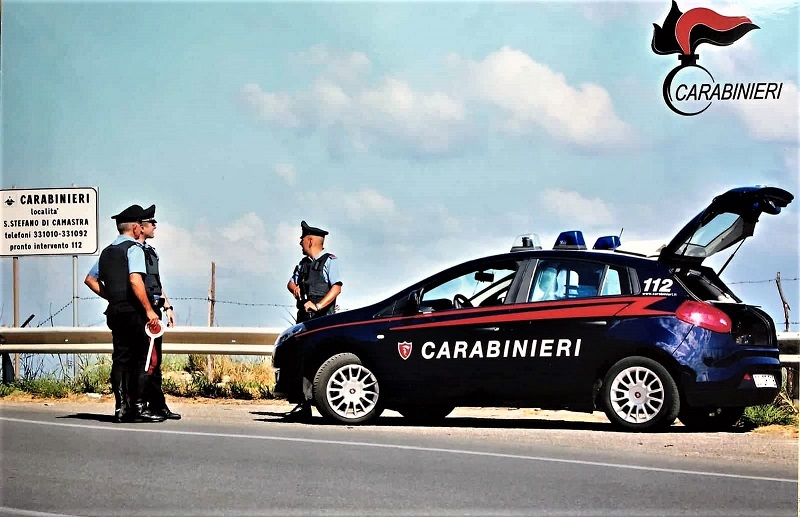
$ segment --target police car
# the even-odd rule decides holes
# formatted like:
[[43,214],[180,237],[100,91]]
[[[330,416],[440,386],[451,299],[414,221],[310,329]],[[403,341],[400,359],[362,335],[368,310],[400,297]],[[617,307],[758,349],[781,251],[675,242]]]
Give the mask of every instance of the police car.
[[325,420],[349,424],[372,422],[388,407],[417,423],[431,423],[446,417],[456,406],[530,407],[588,412],[602,409],[614,426],[637,431],[663,429],[679,418],[687,428],[718,431],[736,424],[746,406],[770,403],[779,392],[781,373],[775,326],[769,315],[757,307],[743,303],[703,260],[740,243],[752,234],[761,214],[776,215],[793,200],[793,195],[777,187],[740,187],[718,196],[655,255],[624,252],[617,236],[602,238],[588,251],[580,231],[562,233],[552,250],[541,249],[534,235],[525,236],[510,252],[466,262],[419,281],[386,300],[363,308],[322,317],[289,328],[276,339],[273,360],[277,375],[276,392],[292,402],[311,401]]

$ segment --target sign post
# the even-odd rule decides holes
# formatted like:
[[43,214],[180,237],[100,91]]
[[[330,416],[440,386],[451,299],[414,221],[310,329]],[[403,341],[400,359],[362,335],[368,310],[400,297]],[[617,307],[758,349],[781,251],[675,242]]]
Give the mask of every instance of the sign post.
[[[65,188],[0,189],[0,222],[2,229],[0,244],[0,257],[14,257],[14,326],[18,326],[18,286],[17,267],[18,257],[26,256],[73,255],[73,325],[77,327],[77,255],[92,255],[98,251],[98,193],[95,187],[69,187]],[[19,376],[18,357],[15,357],[15,378]]]

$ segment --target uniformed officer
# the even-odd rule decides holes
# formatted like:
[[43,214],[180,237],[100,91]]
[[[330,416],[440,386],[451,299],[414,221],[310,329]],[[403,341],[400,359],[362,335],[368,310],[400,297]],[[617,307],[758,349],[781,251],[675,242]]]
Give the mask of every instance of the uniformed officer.
[[[157,222],[155,218],[156,205],[152,205],[144,211],[141,222],[142,230],[138,241],[145,254],[145,262],[146,274],[144,281],[150,302],[161,318],[163,310],[166,317],[167,327],[174,327],[175,323],[174,307],[170,303],[163,289],[159,269],[159,257],[154,248],[145,241],[154,238]],[[146,388],[145,395],[147,407],[152,413],[163,416],[167,419],[180,419],[181,415],[170,410],[166,402],[162,387],[162,337],[156,337],[154,341],[154,345],[150,363],[144,380]]]
[[[302,221],[300,243],[304,257],[295,268],[292,276],[287,284],[287,288],[297,300],[296,305],[298,310],[296,319],[298,323],[321,316],[332,314],[335,310],[337,297],[341,293],[342,281],[338,266],[338,260],[334,254],[324,252],[324,240],[328,232],[319,228],[309,226],[306,221]],[[311,411],[310,400],[307,398],[285,416],[287,420],[306,421],[311,417]]]
[[336,300],[341,291],[342,283],[336,256],[331,253],[323,253],[325,236],[330,232],[318,228],[309,226],[305,221],[301,221],[301,232],[300,243],[304,257],[296,267],[292,276],[287,284],[287,288],[297,300],[297,323],[303,322],[311,318],[332,314],[335,310]]
[[153,414],[144,407],[143,390],[139,378],[143,372],[149,340],[145,332],[145,324],[155,331],[160,319],[149,302],[143,277],[146,273],[144,252],[137,242],[142,230],[140,222],[144,215],[144,211],[140,205],[132,205],[113,217],[120,235],[102,251],[99,258],[85,278],[85,283],[94,293],[109,301],[105,312],[108,326],[111,330],[113,345],[111,379],[113,392],[115,396],[115,417],[118,422],[131,421],[163,421],[165,417]]

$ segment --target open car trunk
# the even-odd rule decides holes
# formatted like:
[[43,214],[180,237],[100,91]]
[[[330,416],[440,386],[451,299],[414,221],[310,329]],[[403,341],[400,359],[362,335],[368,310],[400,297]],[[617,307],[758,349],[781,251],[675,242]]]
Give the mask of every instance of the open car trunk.
[[688,292],[698,300],[709,303],[729,316],[732,322],[732,335],[736,343],[743,346],[751,346],[777,348],[776,330],[771,318],[760,308],[743,303],[724,283],[710,267],[679,267],[672,270],[673,276],[684,288]]

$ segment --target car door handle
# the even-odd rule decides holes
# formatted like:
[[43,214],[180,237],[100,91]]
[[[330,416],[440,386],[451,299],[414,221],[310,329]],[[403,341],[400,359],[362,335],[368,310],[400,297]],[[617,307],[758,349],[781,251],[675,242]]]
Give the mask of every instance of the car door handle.
[[595,321],[588,321],[584,322],[587,324],[594,325],[607,325],[609,321],[605,320],[597,320]]
[[497,332],[501,329],[498,327],[481,327],[476,330],[483,331]]

